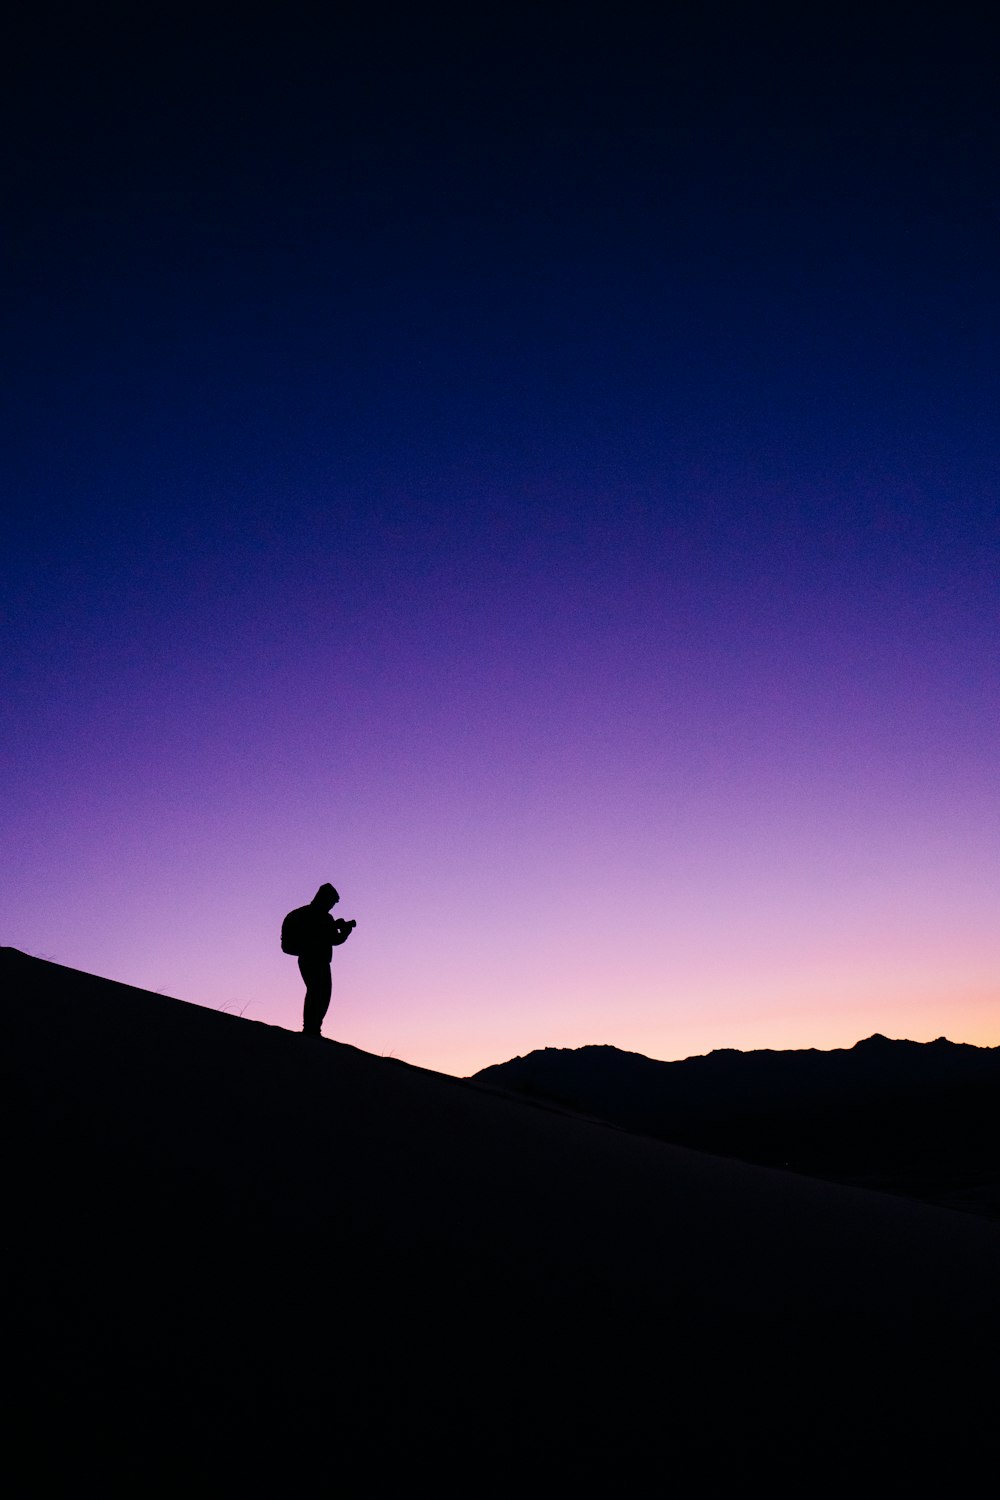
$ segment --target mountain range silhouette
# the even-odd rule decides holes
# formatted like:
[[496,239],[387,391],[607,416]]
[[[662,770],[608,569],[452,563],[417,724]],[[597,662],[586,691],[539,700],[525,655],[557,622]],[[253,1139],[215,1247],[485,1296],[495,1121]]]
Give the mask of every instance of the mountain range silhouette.
[[821,1482],[926,1479],[937,1464],[960,1487],[993,1439],[1000,1232],[990,1220],[667,1144],[528,1099],[80,973],[9,949],[0,950],[9,1069],[7,1364],[15,1394],[8,1406],[8,1467],[30,1477],[24,1493],[59,1493],[82,1485],[110,1494],[379,1492],[389,1482],[432,1491],[600,1482],[620,1489],[767,1482],[772,1492],[800,1494]]
[[530,1098],[544,1100],[662,1140],[855,1185],[906,1194],[1000,1219],[1000,1049],[951,1043],[943,1037],[925,1044],[874,1035],[848,1049],[740,1052],[728,1049],[675,1062],[662,1062],[607,1046],[539,1050],[478,1072],[475,1080]]

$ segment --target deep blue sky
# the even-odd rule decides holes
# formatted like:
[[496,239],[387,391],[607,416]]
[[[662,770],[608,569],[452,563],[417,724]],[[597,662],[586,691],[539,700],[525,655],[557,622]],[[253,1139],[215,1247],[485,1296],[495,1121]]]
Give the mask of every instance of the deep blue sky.
[[[644,1050],[833,1037],[894,1025],[884,1010],[931,972],[928,994],[896,1026],[944,1031],[952,1004],[979,1040],[997,1008],[989,890],[995,871],[998,267],[996,90],[991,40],[970,9],[700,5],[673,7],[299,7],[23,12],[8,43],[5,521],[10,790],[5,826],[17,869],[4,940],[216,1004],[242,997],[276,1020],[294,1012],[294,981],[271,964],[269,913],[326,877],[356,891],[378,935],[344,953],[345,987],[361,997],[352,1035],[450,1065],[440,1037],[461,1033],[468,1004],[480,1030],[453,1054],[480,1064],[543,1040],[624,1040]],[[496,913],[508,901],[543,913],[513,968],[510,919]],[[199,914],[233,881],[222,931],[199,935]],[[715,938],[744,924],[750,944],[714,970]],[[787,941],[788,963],[775,972],[759,957]],[[375,1005],[392,1015],[376,1038],[363,1029]],[[590,913],[580,873],[590,871],[603,903]],[[436,916],[405,918],[417,889]],[[525,973],[546,976],[521,1009]],[[438,1015],[435,984],[460,1001]]]

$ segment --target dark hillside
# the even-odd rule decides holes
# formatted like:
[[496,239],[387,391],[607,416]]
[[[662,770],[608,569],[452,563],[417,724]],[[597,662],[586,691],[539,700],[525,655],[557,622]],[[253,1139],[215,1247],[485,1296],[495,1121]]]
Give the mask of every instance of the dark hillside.
[[365,1493],[400,1483],[445,1492],[475,1483],[595,1478],[633,1488],[630,1471],[653,1462],[673,1485],[766,1476],[772,1488],[800,1494],[802,1473],[926,1472],[936,1453],[958,1477],[992,1423],[997,1347],[997,1230],[986,1221],[681,1150],[445,1077],[91,977],[5,949],[0,956],[11,1115],[5,1189],[10,1212],[6,1365],[15,1390],[7,1462],[26,1465],[37,1493],[312,1493]]

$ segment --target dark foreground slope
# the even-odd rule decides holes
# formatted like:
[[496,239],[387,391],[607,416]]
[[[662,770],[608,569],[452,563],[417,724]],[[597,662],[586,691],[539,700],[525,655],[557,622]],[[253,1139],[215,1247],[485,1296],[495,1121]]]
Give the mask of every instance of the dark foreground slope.
[[349,1474],[356,1493],[399,1477],[440,1490],[483,1484],[504,1470],[525,1483],[543,1473],[618,1476],[651,1458],[664,1485],[759,1474],[797,1494],[819,1477],[886,1466],[897,1479],[942,1461],[954,1479],[992,1425],[996,1367],[998,1231],[986,1221],[677,1149],[437,1075],[60,968],[4,949],[0,966],[16,1128],[7,1158],[14,1263],[5,1285],[16,1328],[4,1355],[19,1392],[13,1424],[39,1484],[88,1478],[101,1492],[337,1491]]
[[942,1039],[924,1044],[875,1035],[848,1049],[741,1052],[722,1050],[676,1062],[662,1062],[607,1046],[541,1050],[480,1071],[475,1081],[538,1100],[545,1100],[672,1143],[886,1191],[897,1192],[1000,1219],[1000,1048],[979,1048]]

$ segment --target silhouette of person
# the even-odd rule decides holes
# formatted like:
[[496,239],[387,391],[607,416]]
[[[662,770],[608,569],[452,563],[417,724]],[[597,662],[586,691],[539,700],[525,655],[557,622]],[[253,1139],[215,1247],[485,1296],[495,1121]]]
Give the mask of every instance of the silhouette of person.
[[308,907],[302,909],[304,919],[298,961],[299,969],[306,986],[303,1017],[303,1034],[319,1038],[323,1020],[329,1007],[332,990],[331,965],[333,948],[344,943],[356,925],[356,920],[334,919],[330,913],[339,900],[339,894],[331,883],[324,883],[318,890]]

